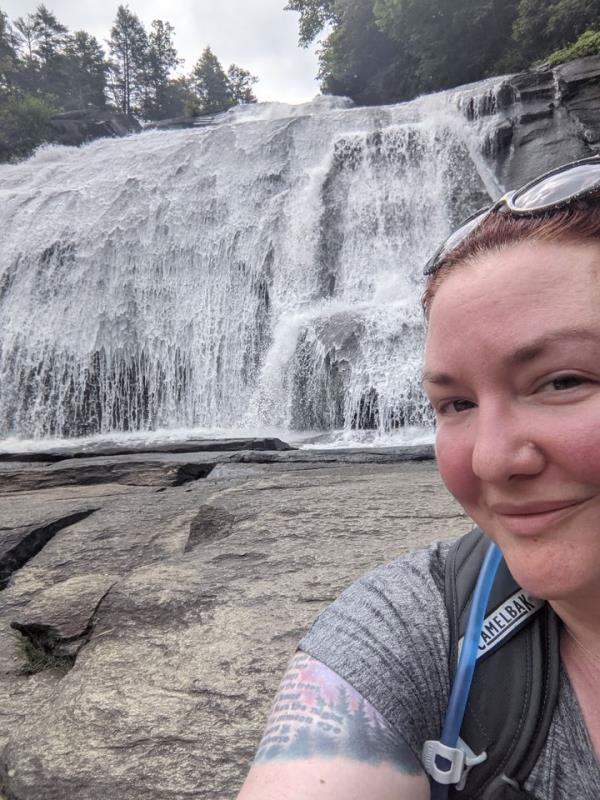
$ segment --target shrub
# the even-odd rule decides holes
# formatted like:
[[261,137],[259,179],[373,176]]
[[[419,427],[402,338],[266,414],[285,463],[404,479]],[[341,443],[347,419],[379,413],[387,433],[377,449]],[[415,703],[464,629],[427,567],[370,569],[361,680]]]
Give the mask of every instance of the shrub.
[[4,99],[0,107],[0,161],[12,161],[27,157],[42,143],[47,141],[50,135],[49,118],[58,110],[52,97],[27,94],[20,95],[14,94]]
[[543,62],[552,66],[568,61],[583,57],[600,54],[600,31],[587,30],[575,42],[550,54]]

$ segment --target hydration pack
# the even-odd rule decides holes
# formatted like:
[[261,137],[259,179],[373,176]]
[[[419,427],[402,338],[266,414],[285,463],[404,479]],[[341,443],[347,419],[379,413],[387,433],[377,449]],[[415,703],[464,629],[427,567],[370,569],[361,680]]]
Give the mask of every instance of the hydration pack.
[[[560,668],[559,637],[559,621],[549,604],[529,597],[516,583],[502,560],[494,582],[480,639],[477,664],[460,735],[461,739],[475,755],[486,754],[485,760],[475,765],[463,776],[464,788],[451,787],[448,796],[454,800],[525,800],[532,797],[522,788],[545,742],[558,696]],[[448,555],[445,574],[445,598],[450,625],[450,669],[451,681],[455,671],[461,638],[465,632],[472,595],[489,541],[478,528],[454,543]]]

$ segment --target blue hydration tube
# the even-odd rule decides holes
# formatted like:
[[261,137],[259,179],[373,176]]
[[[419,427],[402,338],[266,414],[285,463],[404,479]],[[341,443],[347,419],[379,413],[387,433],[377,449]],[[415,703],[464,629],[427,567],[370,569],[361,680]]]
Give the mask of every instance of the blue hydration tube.
[[[501,550],[492,542],[487,551],[477,580],[456,672],[440,740],[443,745],[454,748],[458,741],[474,673],[480,636],[491,591],[502,556]],[[432,781],[431,800],[445,800],[448,794],[449,786]]]

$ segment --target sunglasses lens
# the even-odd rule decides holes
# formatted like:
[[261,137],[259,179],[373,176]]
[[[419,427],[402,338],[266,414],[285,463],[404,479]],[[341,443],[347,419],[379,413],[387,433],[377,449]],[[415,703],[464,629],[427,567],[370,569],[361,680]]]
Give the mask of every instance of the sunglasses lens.
[[548,206],[558,205],[592,189],[600,184],[600,163],[596,162],[574,166],[566,170],[544,178],[518,192],[512,199],[512,207],[517,210],[531,211]]
[[425,275],[432,274],[437,270],[438,266],[444,258],[464,240],[480,223],[489,212],[489,207],[478,212],[472,217],[466,220],[444,243],[440,249],[430,260],[426,266],[424,272]]

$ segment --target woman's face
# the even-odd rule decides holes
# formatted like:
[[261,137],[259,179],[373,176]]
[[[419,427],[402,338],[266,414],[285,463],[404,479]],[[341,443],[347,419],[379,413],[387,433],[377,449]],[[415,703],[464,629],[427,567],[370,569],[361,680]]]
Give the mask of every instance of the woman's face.
[[600,597],[600,244],[527,242],[484,255],[474,262],[461,265],[444,279],[431,304],[423,384],[437,415],[436,453],[444,483],[474,521],[501,547],[514,578],[531,594],[551,600]]

